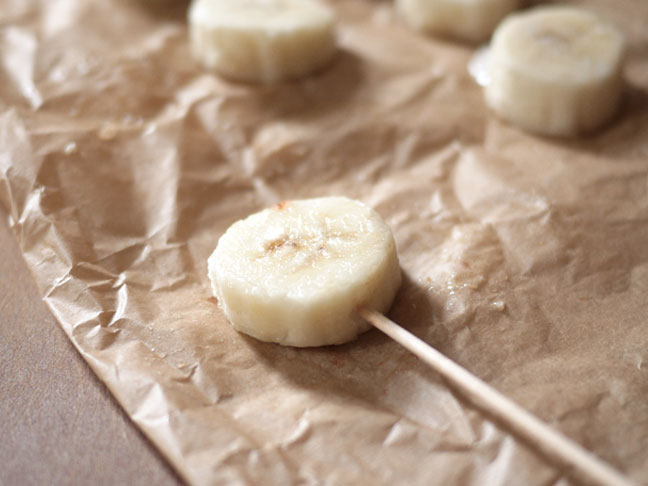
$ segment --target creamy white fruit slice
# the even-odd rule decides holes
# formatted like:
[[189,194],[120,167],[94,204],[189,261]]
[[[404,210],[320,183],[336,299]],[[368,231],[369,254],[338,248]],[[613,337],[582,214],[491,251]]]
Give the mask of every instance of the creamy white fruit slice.
[[520,0],[397,0],[397,8],[408,23],[416,29],[433,34],[473,42],[483,41],[488,39],[499,22],[512,11],[519,7]]
[[208,262],[209,274],[214,294],[228,319],[235,329],[261,340],[300,347],[340,344],[351,340],[371,327],[355,313],[361,307],[387,312],[402,281],[394,239],[389,228],[374,210],[357,201],[342,197],[327,197],[303,200],[286,201],[234,223],[222,236]]
[[512,15],[503,21],[494,34],[488,61],[490,81],[485,90],[486,103],[501,117],[525,129],[547,135],[570,136],[594,130],[609,120],[616,111],[623,91],[622,72],[624,54],[624,39],[618,31],[590,12],[576,7],[560,6],[547,6]]
[[189,10],[190,42],[194,56],[207,67],[235,80],[268,83],[301,77],[320,69],[331,60],[336,51],[335,28],[334,16],[330,10],[314,0],[194,0]]

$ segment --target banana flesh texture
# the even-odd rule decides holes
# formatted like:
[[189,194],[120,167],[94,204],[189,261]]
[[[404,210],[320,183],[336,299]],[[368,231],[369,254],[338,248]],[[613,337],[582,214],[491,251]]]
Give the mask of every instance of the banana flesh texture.
[[520,0],[397,0],[396,5],[404,19],[413,27],[424,32],[445,37],[449,37],[470,42],[479,42],[487,40],[491,35],[498,24],[505,16],[519,7]]
[[222,236],[208,262],[209,276],[214,294],[228,319],[235,329],[263,341],[301,347],[339,344],[352,340],[370,326],[354,313],[362,306],[385,313],[390,307],[401,282],[401,275],[394,239],[389,228],[375,211],[360,202],[342,197],[327,197],[313,199],[288,201],[254,214],[233,224]]
[[622,72],[624,53],[624,39],[616,29],[600,20],[595,14],[579,8],[563,6],[547,6],[512,15],[502,22],[494,34],[489,57],[489,69],[490,81],[485,90],[486,102],[499,116],[529,131],[552,136],[572,136],[595,130],[613,117],[619,104],[623,89]]
[[335,24],[332,12],[314,0],[194,0],[189,10],[189,29],[190,43],[193,54],[204,66],[234,80],[258,83],[271,83],[303,77],[318,70],[331,61],[336,51]]

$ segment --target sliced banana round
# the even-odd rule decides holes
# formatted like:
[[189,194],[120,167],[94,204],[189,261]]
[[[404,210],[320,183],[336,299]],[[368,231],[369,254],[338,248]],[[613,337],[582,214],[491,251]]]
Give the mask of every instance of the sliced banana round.
[[194,56],[208,68],[216,70],[225,76],[239,81],[270,83],[301,77],[320,69],[331,60],[336,50],[335,28],[334,16],[330,10],[314,0],[194,0],[189,10],[190,43]]
[[214,294],[228,319],[235,329],[263,341],[301,347],[340,344],[351,340],[370,326],[354,313],[361,307],[387,312],[402,281],[394,239],[389,228],[374,210],[357,201],[342,197],[327,197],[283,202],[236,222],[223,234],[208,262],[209,274]]
[[494,34],[488,61],[490,81],[485,90],[486,103],[501,117],[525,129],[542,134],[558,136],[570,136],[594,130],[609,120],[616,112],[623,90],[622,71],[624,55],[624,39],[616,29],[599,19],[595,14],[580,8],[564,6],[547,6],[512,15],[503,21]]
[[396,0],[397,8],[408,23],[417,29],[431,34],[454,38],[471,42],[480,42],[488,39],[499,22],[508,14],[519,7],[520,0]]

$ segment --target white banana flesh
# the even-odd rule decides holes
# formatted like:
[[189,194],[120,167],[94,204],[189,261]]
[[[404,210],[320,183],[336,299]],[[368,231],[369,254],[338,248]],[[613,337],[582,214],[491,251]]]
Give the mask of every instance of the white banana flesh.
[[208,262],[209,276],[214,294],[228,319],[235,329],[263,341],[301,347],[340,344],[351,340],[371,327],[355,314],[362,307],[384,312],[389,309],[401,282],[401,275],[394,239],[389,228],[374,210],[357,201],[342,197],[328,197],[313,199],[288,201],[261,211],[235,223],[223,234]]
[[396,0],[397,8],[408,23],[418,30],[435,35],[454,38],[470,42],[478,42],[487,40],[491,35],[498,24],[505,16],[519,7],[520,0]]
[[194,56],[208,68],[213,69],[231,79],[249,82],[270,83],[303,77],[318,70],[331,61],[336,51],[335,20],[331,11],[314,0],[194,0],[189,10],[190,42]]
[[613,117],[621,99],[623,88],[622,72],[624,53],[624,39],[616,29],[601,20],[593,13],[576,7],[558,6],[547,6],[512,15],[503,21],[494,34],[488,61],[490,81],[485,90],[486,102],[499,116],[527,130],[551,136],[572,136],[592,131],[601,126]]

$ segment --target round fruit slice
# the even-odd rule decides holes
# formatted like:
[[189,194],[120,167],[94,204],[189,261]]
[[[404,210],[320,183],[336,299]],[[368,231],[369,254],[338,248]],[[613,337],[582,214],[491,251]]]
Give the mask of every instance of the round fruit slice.
[[576,7],[548,6],[512,15],[502,22],[494,34],[489,59],[490,82],[485,89],[486,103],[501,117],[525,129],[547,135],[569,136],[594,130],[609,120],[616,112],[622,93],[622,69],[624,54],[624,41],[622,35],[591,12]]
[[331,60],[336,50],[334,16],[329,10],[314,0],[194,0],[189,11],[190,41],[194,56],[207,67],[235,80],[268,83],[302,77],[319,69]]
[[359,202],[341,196],[282,202],[233,224],[220,239],[208,263],[213,292],[227,317],[235,329],[261,340],[299,347],[339,344],[349,341],[370,327],[355,311],[361,307],[387,312],[402,281],[394,239],[389,228],[375,211]]

